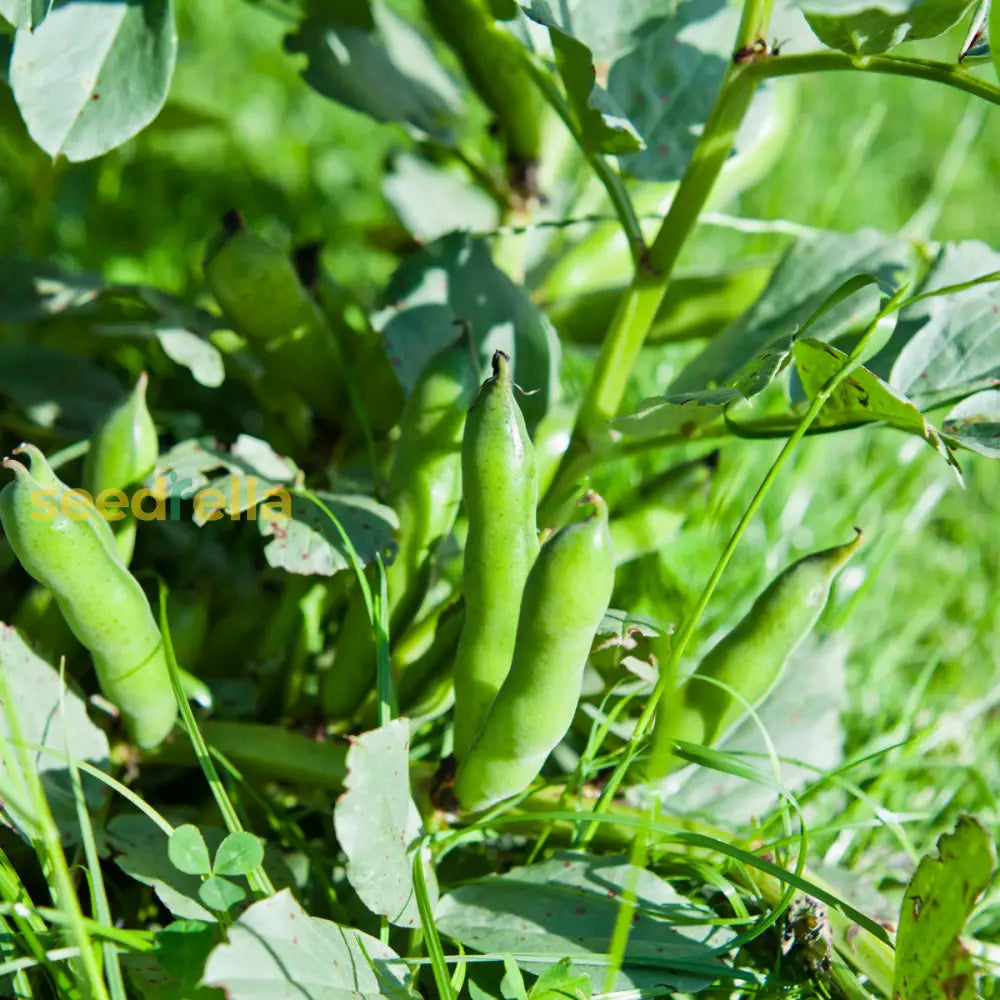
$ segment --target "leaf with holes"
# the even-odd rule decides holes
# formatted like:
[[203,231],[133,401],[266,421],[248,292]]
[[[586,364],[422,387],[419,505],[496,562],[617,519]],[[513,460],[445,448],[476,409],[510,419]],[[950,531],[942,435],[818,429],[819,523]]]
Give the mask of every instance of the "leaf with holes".
[[896,963],[892,995],[900,1000],[930,1000],[947,996],[953,1000],[973,1000],[977,995],[972,957],[961,941],[961,935],[976,902],[991,882],[996,866],[996,849],[987,831],[974,818],[961,816],[954,831],[940,836],[937,856],[925,856],[920,862],[907,888],[902,903],[896,941]]
[[[262,536],[270,539],[265,547],[264,553],[269,565],[296,574],[331,576],[350,567],[347,552],[339,534],[325,513],[312,502],[298,494],[293,493],[288,517],[274,509],[265,517],[258,517],[258,525]],[[325,504],[339,521],[362,563],[373,563],[377,554],[387,555],[394,547],[393,534],[398,528],[398,518],[392,509],[368,497],[357,494],[338,494],[316,491],[315,496]]]
[[690,434],[719,416],[733,403],[748,400],[763,391],[786,366],[790,357],[789,342],[785,339],[763,349],[721,387],[686,393],[670,393],[645,400],[641,409],[635,413],[620,417],[610,423],[614,429],[632,437],[645,437],[671,433]]
[[[958,468],[953,452],[937,431],[911,402],[897,393],[868,369],[858,366],[838,385],[816,418],[815,426],[828,428],[849,427],[874,422],[883,422],[899,430],[921,437],[954,467]],[[833,346],[811,338],[804,338],[795,342],[793,353],[797,371],[807,398],[813,399],[822,387],[841,370],[848,356]]]
[[124,143],[152,122],[165,102],[176,58],[177,40],[171,0],[76,0],[57,5],[35,31],[19,29],[15,36],[9,75],[13,95],[33,141],[52,156],[63,156],[74,162],[92,159]]
[[[338,840],[347,857],[347,878],[368,909],[398,926],[417,927],[420,923],[412,879],[413,845],[422,832],[420,815],[410,795],[408,754],[410,729],[407,719],[397,719],[387,725],[353,739],[347,758],[346,790],[335,805],[334,822]],[[423,860],[425,878],[432,907],[437,899],[437,884],[429,854],[424,847]]]
[[915,266],[913,249],[903,240],[867,228],[853,233],[821,233],[798,241],[787,251],[761,295],[742,317],[716,337],[684,368],[669,388],[671,392],[690,392],[725,383],[754,355],[780,337],[789,336],[812,319],[818,308],[856,275],[871,274],[874,278],[809,325],[811,335],[824,340],[833,339],[869,321],[878,309],[881,295],[890,291],[897,280],[904,281]]

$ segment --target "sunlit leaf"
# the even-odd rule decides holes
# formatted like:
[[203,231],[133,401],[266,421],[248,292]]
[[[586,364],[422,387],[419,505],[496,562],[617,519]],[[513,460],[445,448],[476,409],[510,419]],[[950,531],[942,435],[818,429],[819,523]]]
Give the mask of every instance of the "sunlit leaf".
[[176,57],[177,41],[171,0],[75,0],[54,6],[45,21],[34,31],[19,29],[15,37],[10,70],[10,86],[32,139],[51,156],[63,156],[74,162],[95,158],[130,139],[154,119],[166,99]]

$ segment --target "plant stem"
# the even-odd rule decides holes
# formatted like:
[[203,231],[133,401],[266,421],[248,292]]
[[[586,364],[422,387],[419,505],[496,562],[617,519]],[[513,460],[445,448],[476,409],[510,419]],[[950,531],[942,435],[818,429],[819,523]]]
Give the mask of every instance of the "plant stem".
[[634,262],[638,262],[646,251],[644,237],[635,210],[621,176],[611,164],[607,157],[590,149],[578,127],[569,105],[556,85],[550,73],[525,49],[524,58],[525,65],[533,80],[545,99],[560,118],[606,191],[622,228],[627,237]]
[[830,71],[856,71],[904,76],[937,82],[975,95],[995,104],[1000,104],[1000,87],[981,79],[954,65],[931,60],[885,56],[855,56],[835,51],[821,51],[812,53],[784,55],[759,60],[746,65],[747,74],[758,81],[776,77]]
[[[667,290],[671,275],[685,241],[693,230],[727,158],[759,81],[746,72],[747,65],[733,65],[729,67],[712,112],[656,237],[637,269],[631,284],[622,295],[601,348],[594,375],[580,409],[573,437],[547,496],[547,502],[567,491],[571,481],[570,470],[579,468],[580,459],[595,449],[606,432],[605,425],[617,412],[635,362]],[[769,4],[748,3],[755,13],[749,22],[767,28],[757,20],[758,12]]]
[[770,19],[773,6],[773,0],[745,0],[742,11],[740,23],[734,48],[735,51],[751,46],[758,38],[764,38]]

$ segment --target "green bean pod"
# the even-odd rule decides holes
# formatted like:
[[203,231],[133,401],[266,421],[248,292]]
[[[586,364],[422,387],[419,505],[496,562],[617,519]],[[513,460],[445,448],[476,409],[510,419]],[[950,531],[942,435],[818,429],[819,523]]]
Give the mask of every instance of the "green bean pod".
[[[133,391],[106,415],[90,439],[90,445],[84,465],[84,486],[93,497],[112,491],[124,491],[138,483],[153,470],[159,455],[159,446],[156,428],[146,402],[147,375],[142,371]],[[113,522],[112,528],[121,560],[127,565],[132,558],[138,521],[129,510],[121,510],[123,516]]]
[[539,549],[536,518],[537,488],[534,452],[514,391],[509,356],[498,350],[492,358],[493,374],[483,384],[467,416],[462,446],[463,495],[469,528],[464,552],[463,593],[465,604],[465,620],[454,664],[455,705],[454,752],[459,761],[467,755],[509,670],[517,631],[517,612],[527,577]]
[[26,445],[16,451],[29,455],[31,468],[9,457],[1,464],[13,472],[15,479],[0,492],[0,523],[16,556],[29,575],[51,590],[72,633],[90,651],[102,693],[117,705],[134,740],[143,748],[158,745],[171,730],[178,714],[160,633],[142,588],[120,560],[111,533],[97,509],[77,491],[72,491],[56,478],[38,449]]
[[[400,435],[386,491],[386,500],[395,510],[399,520],[397,552],[386,570],[390,635],[400,633],[417,611],[426,590],[428,558],[435,543],[452,529],[462,497],[461,443],[468,398],[474,389],[474,375],[465,339],[442,352],[429,363],[404,408]],[[322,709],[329,718],[346,718],[354,713],[375,684],[375,642],[364,601],[358,591],[350,601],[338,638],[334,664],[322,676],[320,691]],[[374,590],[378,582],[374,571],[367,576]]]
[[525,66],[525,53],[519,51],[521,43],[508,32],[496,25],[493,12],[484,0],[424,0],[424,7],[430,20],[442,38],[454,52],[473,88],[495,117],[506,144],[509,172],[512,184],[527,194],[534,194],[534,169],[541,154],[543,98]]
[[584,520],[565,526],[543,545],[527,579],[523,593],[511,668],[467,757],[459,760],[454,790],[460,804],[468,811],[480,810],[524,790],[540,772],[544,762],[569,729],[580,698],[584,670],[593,640],[610,600],[614,584],[615,568],[606,503],[592,492],[585,499],[594,506],[594,512]]
[[246,227],[238,212],[230,212],[224,217],[222,228],[208,243],[203,266],[208,287],[235,328],[266,363],[268,376],[298,393],[317,413],[334,422],[345,414],[346,400],[340,345],[320,307],[302,283],[290,258]]
[[[851,542],[807,555],[786,568],[758,597],[745,617],[706,654],[694,672],[685,680],[678,706],[661,703],[654,731],[654,770],[663,774],[669,767],[669,744],[674,738],[711,746],[746,712],[744,701],[752,706],[758,705],[777,683],[792,652],[813,628],[827,603],[834,578],[862,544],[861,530]],[[735,699],[728,690],[705,680],[722,682],[742,697],[743,701]],[[664,698],[677,697],[672,692]]]

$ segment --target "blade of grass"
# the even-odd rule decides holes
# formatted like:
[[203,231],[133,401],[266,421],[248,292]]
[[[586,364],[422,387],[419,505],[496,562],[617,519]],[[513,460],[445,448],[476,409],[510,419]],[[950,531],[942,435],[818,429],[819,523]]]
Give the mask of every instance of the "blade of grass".
[[457,994],[448,971],[447,965],[429,899],[423,868],[423,846],[421,842],[414,851],[413,870],[414,890],[426,948],[430,960],[435,983],[440,1000],[457,1000]]
[[13,762],[9,750],[12,741],[18,762],[20,774],[37,826],[30,839],[48,884],[53,899],[65,914],[68,943],[79,950],[78,966],[80,974],[71,995],[80,995],[97,1000],[107,1000],[108,995],[89,935],[62,846],[60,836],[37,772],[28,756],[19,721],[13,709],[15,704],[4,675],[0,672],[0,701],[11,737],[10,742],[5,734],[0,734],[0,750],[8,773],[12,773]]
[[[89,879],[91,900],[91,911],[98,922],[111,926],[112,919],[93,830],[77,763],[72,753],[67,729],[64,723],[63,732],[68,769]],[[104,942],[101,946],[104,962],[104,974],[111,1000],[127,1000],[125,986],[117,951],[110,942]],[[60,664],[60,693],[61,717],[64,721],[67,717],[64,701],[66,691],[63,660]]]
[[[238,815],[220,779],[211,756],[183,691],[178,666],[172,644],[167,613],[167,587],[162,578],[159,582],[159,620],[169,672],[183,723],[193,746],[197,760],[202,769],[229,833],[245,832]],[[262,864],[247,874],[247,881],[256,894],[261,897],[273,895],[276,891]]]

